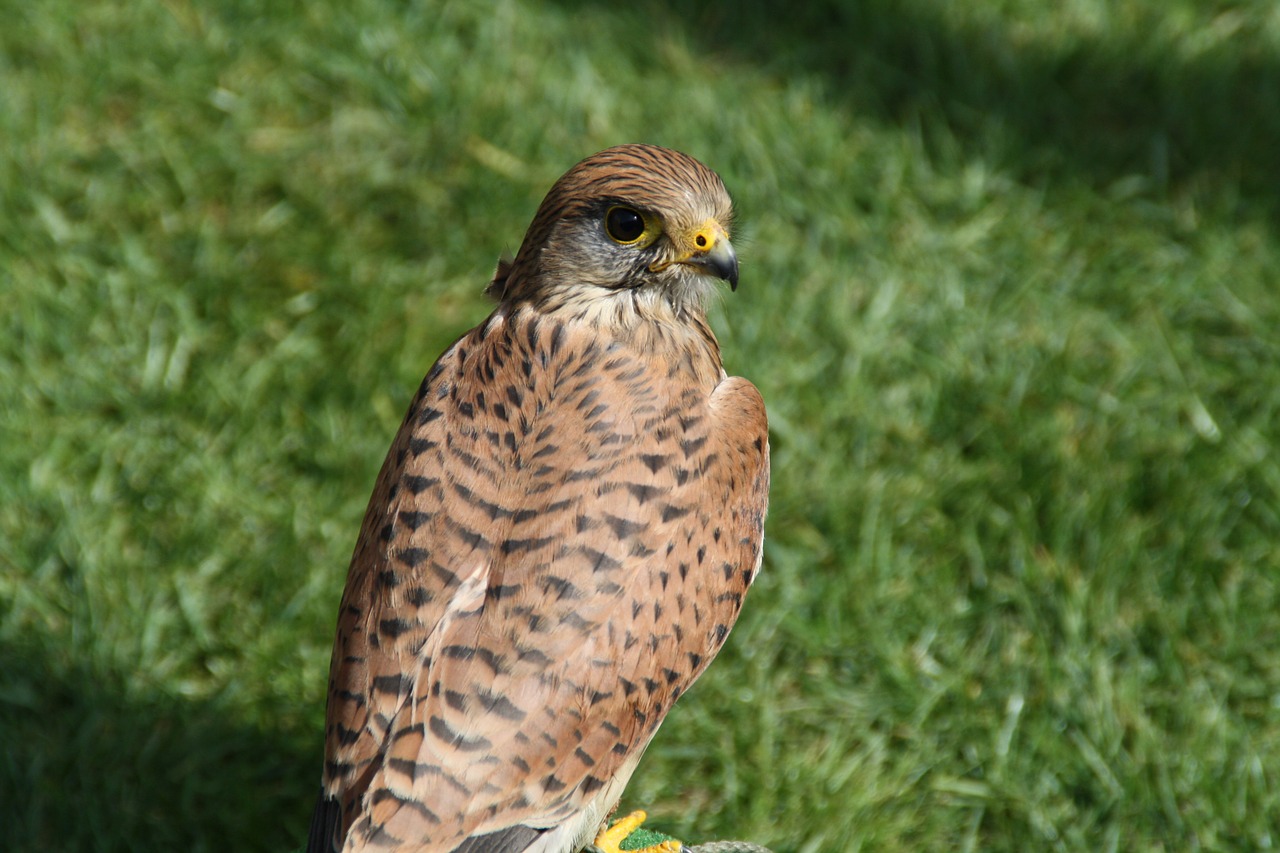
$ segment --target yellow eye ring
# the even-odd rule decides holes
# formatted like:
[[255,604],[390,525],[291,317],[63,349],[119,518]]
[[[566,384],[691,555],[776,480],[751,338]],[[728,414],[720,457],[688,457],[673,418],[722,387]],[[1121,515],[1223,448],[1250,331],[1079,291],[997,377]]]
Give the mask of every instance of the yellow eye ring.
[[606,233],[612,240],[621,245],[634,245],[639,243],[645,238],[649,231],[649,224],[643,215],[632,208],[624,206],[613,206],[605,213],[604,224]]

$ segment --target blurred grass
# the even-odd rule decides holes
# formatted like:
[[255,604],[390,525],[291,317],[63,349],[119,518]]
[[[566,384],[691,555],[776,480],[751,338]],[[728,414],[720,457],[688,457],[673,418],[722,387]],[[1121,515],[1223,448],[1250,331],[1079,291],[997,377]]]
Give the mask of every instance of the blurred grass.
[[742,213],[743,288],[713,311],[730,369],[757,382],[771,407],[775,476],[765,571],[723,656],[668,720],[624,799],[682,838],[747,837],[780,850],[1239,850],[1275,847],[1280,810],[1280,435],[1280,14],[1270,2],[810,3],[778,12],[759,0],[699,11],[647,1],[624,8],[587,2],[93,3],[4,4],[0,43],[0,754],[0,846],[14,850],[288,850],[301,843],[318,776],[324,681],[337,598],[370,484],[416,382],[445,344],[487,312],[480,292],[498,252],[514,249],[548,184],[581,156],[616,142],[641,139],[685,149],[724,174]]

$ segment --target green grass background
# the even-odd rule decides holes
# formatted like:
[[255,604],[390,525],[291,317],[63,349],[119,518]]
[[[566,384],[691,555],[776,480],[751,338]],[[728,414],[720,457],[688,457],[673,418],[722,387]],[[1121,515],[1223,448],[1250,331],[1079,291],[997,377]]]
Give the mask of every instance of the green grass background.
[[481,291],[500,251],[514,249],[548,185],[579,157],[619,141],[650,141],[689,151],[722,173],[739,205],[743,287],[712,309],[729,368],[760,386],[771,410],[774,483],[764,571],[722,656],[670,716],[623,800],[689,841],[737,836],[792,851],[1258,850],[1280,845],[1280,14],[1275,3],[1153,0],[658,3],[171,0],[0,2],[0,847],[6,850],[287,851],[300,846],[318,781],[327,655],[345,569],[375,472],[419,378],[446,344],[488,312]]

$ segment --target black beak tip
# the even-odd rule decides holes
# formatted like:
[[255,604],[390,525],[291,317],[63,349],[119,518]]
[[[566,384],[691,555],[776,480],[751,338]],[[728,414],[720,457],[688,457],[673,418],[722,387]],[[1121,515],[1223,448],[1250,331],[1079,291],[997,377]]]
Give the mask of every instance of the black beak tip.
[[721,278],[729,283],[731,290],[736,292],[739,281],[739,265],[736,257],[732,255],[716,265],[716,272]]
[[732,290],[736,291],[739,280],[739,266],[737,258],[732,247],[726,242],[705,253],[695,255],[681,262],[697,269],[704,274],[711,275],[728,282]]

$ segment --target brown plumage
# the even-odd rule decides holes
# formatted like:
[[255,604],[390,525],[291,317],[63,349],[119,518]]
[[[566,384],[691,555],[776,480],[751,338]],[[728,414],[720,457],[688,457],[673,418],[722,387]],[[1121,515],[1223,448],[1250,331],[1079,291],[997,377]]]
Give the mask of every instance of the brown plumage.
[[356,547],[340,609],[329,688],[323,785],[307,850],[569,853],[586,844],[608,815],[661,720],[720,650],[760,563],[769,474],[766,417],[762,398],[747,380],[726,375],[701,302],[716,277],[737,283],[737,262],[728,238],[731,204],[718,175],[687,155],[653,146],[626,144],[581,161],[554,185],[543,202],[514,261],[501,265],[489,292],[500,301],[493,314],[444,353],[422,382],[379,475]]

